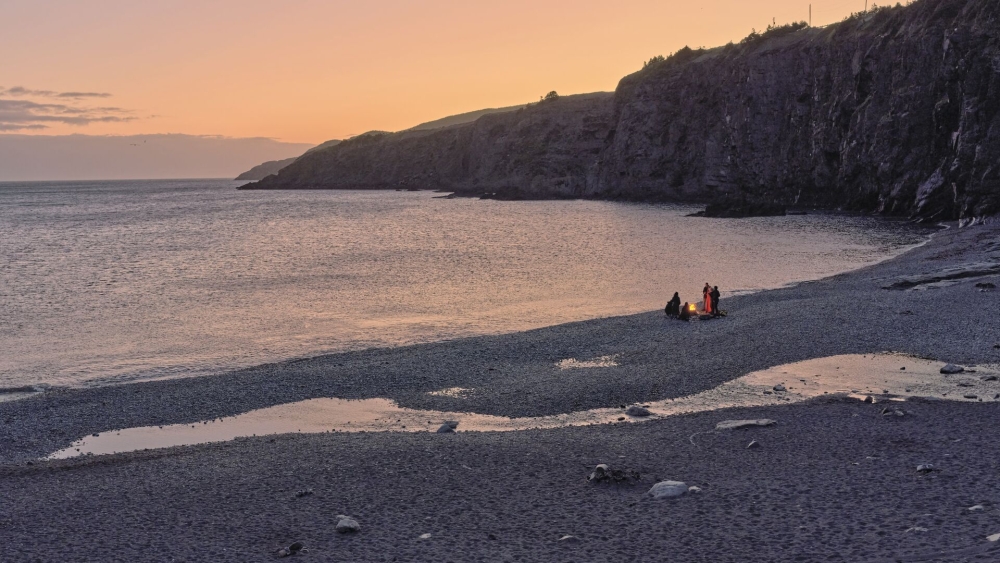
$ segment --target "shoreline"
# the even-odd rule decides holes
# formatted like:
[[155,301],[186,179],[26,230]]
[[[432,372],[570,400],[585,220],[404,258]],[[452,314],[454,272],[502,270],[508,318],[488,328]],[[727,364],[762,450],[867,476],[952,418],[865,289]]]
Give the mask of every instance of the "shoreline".
[[[680,324],[655,312],[572,323],[517,333],[339,354],[261,366],[213,376],[51,392],[29,399],[0,403],[0,495],[13,501],[0,506],[0,533],[14,559],[87,559],[97,542],[117,545],[101,558],[164,560],[207,556],[226,561],[269,560],[277,548],[302,540],[314,555],[355,561],[468,560],[575,561],[585,560],[690,561],[792,561],[799,557],[865,562],[900,556],[904,561],[941,549],[940,561],[988,560],[998,552],[983,538],[1000,530],[1000,485],[991,451],[998,404],[907,401],[899,421],[884,418],[878,406],[840,397],[794,405],[744,408],[679,415],[648,422],[506,433],[285,435],[54,462],[36,460],[83,436],[120,428],[192,422],[310,398],[391,398],[402,407],[511,416],[536,416],[692,395],[762,368],[839,354],[897,351],[965,365],[1000,363],[1000,292],[976,290],[975,282],[1000,278],[993,272],[924,291],[881,289],[902,278],[933,277],[942,270],[987,261],[1000,264],[1000,225],[937,232],[929,242],[884,262],[827,278],[723,300],[731,316],[717,321]],[[584,479],[598,462],[638,470],[644,479],[633,487],[594,486]],[[711,435],[692,445],[687,437],[710,429],[723,418],[766,418],[778,420],[776,427]],[[673,501],[642,500],[653,478],[679,479],[704,490]],[[558,372],[554,364],[569,357],[584,360],[618,354],[617,367]],[[356,516],[362,533],[343,537],[332,532],[336,514]],[[428,393],[453,386],[476,390],[464,399]],[[57,534],[53,541],[37,542],[38,525]],[[942,471],[916,474],[918,463],[932,463]],[[565,533],[581,540],[571,545],[557,540]],[[308,489],[316,494],[297,498],[294,491]],[[751,438],[764,447],[747,450]]]
[[[462,332],[426,340],[418,338],[374,346],[342,341],[339,347],[320,349],[298,354],[257,358],[246,361],[195,364],[187,363],[150,366],[135,372],[120,372],[113,370],[108,373],[73,382],[54,383],[23,378],[12,383],[19,388],[32,386],[76,390],[170,380],[180,380],[214,376],[231,372],[321,359],[328,356],[361,352],[368,350],[386,350],[459,341],[470,338],[496,337],[556,327],[560,325],[647,314],[661,309],[637,309],[621,310],[606,316],[598,316],[573,320],[550,320],[550,324],[522,327],[511,327],[498,332],[484,332],[478,333]],[[924,225],[898,217],[886,216],[875,216],[865,213],[833,209],[811,209],[810,215],[834,217],[874,217],[881,221],[909,225],[901,228],[914,229],[924,240],[900,247],[870,263],[837,272],[791,281],[772,287],[728,290],[726,294],[727,301],[734,298],[769,291],[793,288],[800,284],[813,282],[856,271],[894,259],[925,244],[948,227],[944,224]],[[595,200],[626,205],[659,205],[659,202],[640,202],[605,200]],[[666,202],[673,207],[687,204],[677,202]],[[364,192],[369,190],[339,190]]]

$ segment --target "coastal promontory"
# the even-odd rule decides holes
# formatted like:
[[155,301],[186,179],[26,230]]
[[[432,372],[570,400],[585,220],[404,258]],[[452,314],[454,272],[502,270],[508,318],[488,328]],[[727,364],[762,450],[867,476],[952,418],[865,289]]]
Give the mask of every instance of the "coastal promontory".
[[467,195],[515,199],[578,198],[694,202],[741,199],[777,204],[842,208],[936,220],[978,217],[1000,212],[1000,4],[990,0],[924,0],[905,6],[873,9],[827,27],[778,26],[717,49],[684,49],[622,79],[614,93],[552,97],[516,111],[486,115],[473,122],[434,130],[365,134],[326,150],[315,151],[245,189],[441,189]]

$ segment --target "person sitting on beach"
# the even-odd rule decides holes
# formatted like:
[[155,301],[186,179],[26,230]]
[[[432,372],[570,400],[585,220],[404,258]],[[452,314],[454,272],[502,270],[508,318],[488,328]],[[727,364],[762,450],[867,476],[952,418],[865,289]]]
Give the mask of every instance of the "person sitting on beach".
[[707,281],[703,289],[704,307],[704,314],[713,314],[713,305],[711,293],[712,291],[711,287]]
[[710,294],[715,317],[721,315],[721,310],[719,307],[720,292],[717,286],[714,286]]
[[679,297],[679,293],[675,292],[671,300],[667,304],[665,310],[665,314],[668,316],[675,317],[679,315],[680,311],[680,307],[681,301]]
[[685,321],[689,321],[691,317],[690,306],[688,302],[685,302],[679,312],[678,319]]

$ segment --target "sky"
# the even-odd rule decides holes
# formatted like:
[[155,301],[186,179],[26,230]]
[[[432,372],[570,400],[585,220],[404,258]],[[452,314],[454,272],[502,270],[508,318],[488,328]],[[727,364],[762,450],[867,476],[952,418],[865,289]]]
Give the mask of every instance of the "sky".
[[770,24],[807,20],[812,3],[814,25],[830,24],[864,8],[865,0],[508,0],[502,2],[475,0],[173,0],[166,2],[103,0],[1,0],[0,5],[0,133],[39,135],[141,135],[171,133],[233,137],[264,137],[287,142],[316,144],[373,130],[395,131],[451,114],[532,102],[552,89],[565,94],[614,90],[619,80],[654,55],[668,55],[685,46],[712,47],[735,41]]

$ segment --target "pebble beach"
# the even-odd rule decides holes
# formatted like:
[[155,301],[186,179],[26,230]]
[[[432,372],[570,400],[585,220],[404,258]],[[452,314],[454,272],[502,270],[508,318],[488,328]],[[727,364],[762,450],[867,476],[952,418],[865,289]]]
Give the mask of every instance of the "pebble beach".
[[[293,558],[320,561],[1000,561],[1000,490],[1000,459],[995,452],[1000,403],[962,396],[914,397],[892,403],[903,415],[885,416],[887,398],[823,397],[797,404],[742,407],[571,428],[488,432],[373,432],[268,435],[209,444],[53,460],[43,458],[86,436],[145,426],[191,424],[312,398],[390,399],[403,408],[514,417],[533,417],[640,404],[702,393],[755,371],[826,356],[894,352],[975,369],[1000,363],[1000,294],[988,285],[1000,283],[1000,224],[941,230],[927,243],[898,257],[860,270],[780,289],[722,299],[727,318],[685,323],[664,318],[662,311],[573,323],[518,333],[346,353],[266,365],[210,376],[80,389],[54,388],[0,403],[0,560],[9,561],[265,561],[280,558],[279,550],[300,542]],[[664,479],[696,487],[678,498],[652,499],[646,491]],[[598,463],[636,475],[620,483],[587,482]],[[720,420],[773,419],[771,426],[715,431]],[[560,362],[583,362],[615,358],[586,369],[559,369]],[[356,519],[358,531],[338,533],[341,515]]]

